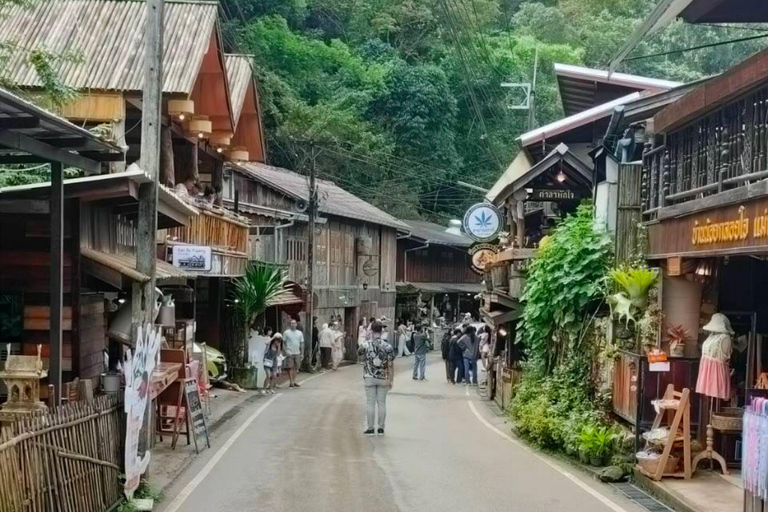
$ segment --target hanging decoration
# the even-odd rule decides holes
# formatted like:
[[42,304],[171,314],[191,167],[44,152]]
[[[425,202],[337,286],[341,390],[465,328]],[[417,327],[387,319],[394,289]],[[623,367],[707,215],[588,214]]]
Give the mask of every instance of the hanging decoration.
[[230,149],[229,156],[230,160],[234,162],[249,162],[249,153],[246,147],[240,146],[236,146]]
[[194,113],[194,101],[190,100],[169,100],[167,106],[168,115],[182,122],[190,118]]
[[191,134],[201,139],[209,137],[212,132],[212,123],[206,115],[196,115],[192,117],[187,125],[187,131]]

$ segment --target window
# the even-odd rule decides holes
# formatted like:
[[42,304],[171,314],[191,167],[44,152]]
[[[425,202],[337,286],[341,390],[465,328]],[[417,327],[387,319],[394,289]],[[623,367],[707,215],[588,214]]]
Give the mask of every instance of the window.
[[345,240],[344,253],[345,254],[344,261],[345,267],[350,268],[354,267],[355,241],[354,235],[348,232],[345,236]]
[[306,250],[307,243],[305,239],[294,237],[286,237],[286,261],[305,261],[307,257]]

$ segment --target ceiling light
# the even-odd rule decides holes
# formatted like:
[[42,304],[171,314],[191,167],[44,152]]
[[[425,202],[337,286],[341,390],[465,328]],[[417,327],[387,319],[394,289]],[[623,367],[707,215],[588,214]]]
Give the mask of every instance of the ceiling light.
[[561,183],[562,183],[566,180],[566,176],[562,170],[560,170],[558,174],[556,176],[557,181]]

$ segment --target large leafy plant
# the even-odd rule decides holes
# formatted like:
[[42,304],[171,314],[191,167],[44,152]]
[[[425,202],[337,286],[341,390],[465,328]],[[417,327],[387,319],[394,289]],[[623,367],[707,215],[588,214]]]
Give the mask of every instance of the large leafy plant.
[[260,315],[278,299],[282,294],[286,293],[286,286],[287,278],[284,271],[277,266],[264,263],[257,263],[248,267],[245,275],[234,283],[233,303],[237,312],[247,326],[252,325]]
[[647,303],[648,292],[658,278],[658,270],[644,267],[638,267],[634,268],[622,268],[611,270],[611,277],[628,295],[633,304],[640,308],[644,308]]
[[607,234],[594,228],[591,205],[581,205],[575,214],[564,219],[550,237],[549,242],[540,250],[530,265],[523,300],[525,304],[521,325],[522,339],[531,362],[546,375],[560,362],[569,357],[580,357],[585,351],[582,346],[585,329],[605,292],[605,275],[611,262],[612,244]]

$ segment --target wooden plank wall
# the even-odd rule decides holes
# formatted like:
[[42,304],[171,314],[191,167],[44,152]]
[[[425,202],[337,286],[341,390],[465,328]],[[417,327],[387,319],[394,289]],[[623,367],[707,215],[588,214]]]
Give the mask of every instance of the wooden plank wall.
[[641,200],[641,186],[642,164],[619,164],[617,215],[616,228],[616,262],[623,262],[630,258],[637,245],[637,233],[638,225],[641,220],[642,211]]
[[[405,249],[421,245],[407,240],[400,240],[397,247],[398,281],[417,282],[452,283],[480,283],[483,278],[471,270],[470,258],[466,251],[443,246],[433,245],[425,249],[407,252],[407,263],[405,259]],[[403,274],[407,272],[407,277]]]

